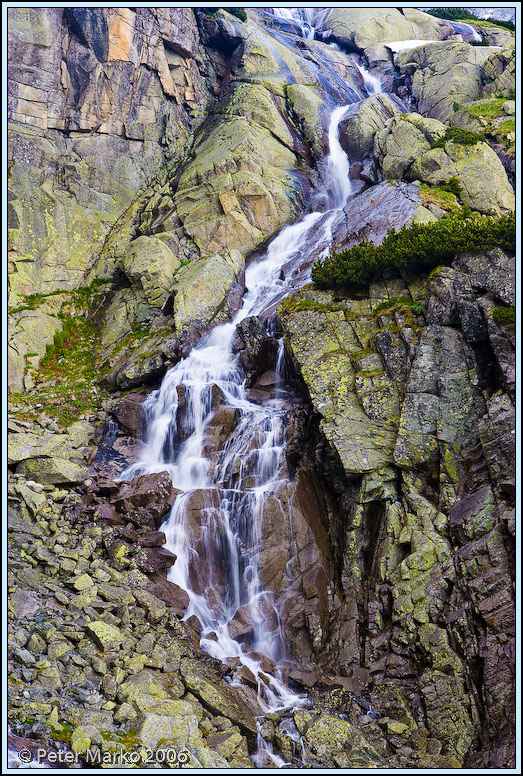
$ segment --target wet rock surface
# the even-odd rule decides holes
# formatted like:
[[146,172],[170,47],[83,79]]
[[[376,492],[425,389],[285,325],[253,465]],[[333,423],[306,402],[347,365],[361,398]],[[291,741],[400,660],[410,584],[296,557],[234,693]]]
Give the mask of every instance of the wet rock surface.
[[[514,114],[515,59],[510,32],[486,27],[491,48],[471,46],[455,38],[451,24],[411,9],[332,9],[317,19],[318,40],[299,38],[300,25],[249,9],[247,23],[221,9],[211,15],[192,9],[34,9],[10,9],[10,152],[9,266],[11,283],[9,390],[26,394],[42,412],[8,416],[8,690],[14,747],[67,747],[80,755],[163,746],[186,750],[190,767],[227,769],[274,765],[273,755],[298,768],[507,768],[514,763],[515,327],[495,313],[515,305],[515,260],[500,250],[462,256],[427,277],[386,277],[359,294],[324,292],[307,285],[282,304],[276,321],[253,315],[238,325],[232,346],[252,400],[261,407],[279,397],[285,414],[281,479],[261,509],[261,531],[239,548],[243,559],[258,551],[264,594],[256,607],[240,606],[229,624],[229,634],[253,661],[300,697],[302,706],[264,713],[254,673],[236,657],[221,663],[200,649],[202,624],[195,614],[185,620],[190,596],[167,576],[180,560],[165,546],[168,512],[180,494],[166,471],[118,482],[117,477],[140,456],[145,398],[215,323],[226,322],[240,305],[248,256],[305,208],[319,180],[332,108],[358,99],[342,126],[341,141],[352,164],[353,193],[336,223],[333,248],[348,248],[365,237],[379,244],[391,228],[438,219],[444,212],[419,193],[457,175],[464,191],[461,202],[489,214],[514,207],[512,189],[496,153],[510,173],[513,157],[503,137],[461,108],[504,96],[508,119]],[[101,353],[89,390],[107,389],[92,411],[78,409],[73,422],[59,423],[45,414],[44,386],[33,383],[42,357],[57,353],[67,316],[83,317],[100,331],[87,344]],[[187,528],[194,554],[189,568],[192,590],[226,596],[228,569],[213,570],[207,556],[223,554],[223,533],[208,539],[208,515],[220,513],[220,490],[197,488],[186,498]],[[246,428],[216,385],[203,448],[211,475]],[[429,147],[446,132],[444,122],[486,132],[491,145]],[[277,662],[253,649],[253,635],[261,616],[271,633],[282,632],[287,654]],[[254,487],[253,463],[257,440],[254,431],[230,473],[230,489]],[[354,58],[323,41],[338,41],[395,93],[370,96]],[[176,419],[178,447],[191,434],[187,386],[179,385]],[[100,280],[110,281],[100,300],[75,308],[68,295]],[[385,43],[412,39],[423,44],[395,55]],[[283,329],[286,353],[277,345]]]

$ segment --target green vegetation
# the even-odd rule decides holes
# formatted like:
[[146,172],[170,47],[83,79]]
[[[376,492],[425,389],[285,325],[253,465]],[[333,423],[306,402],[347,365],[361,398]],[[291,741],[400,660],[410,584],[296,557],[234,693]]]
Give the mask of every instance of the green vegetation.
[[[476,17],[473,22],[474,26],[481,27],[502,27],[510,30],[515,32],[515,27],[513,22],[509,20],[493,19],[480,19]],[[457,21],[462,21],[470,23],[467,19],[462,19]]]
[[458,200],[461,192],[461,186],[457,178],[452,177],[449,181],[438,186],[433,186],[426,184],[421,184],[419,188],[419,194],[423,205],[427,206],[431,204],[435,205],[445,211],[450,212],[461,212],[462,210]]
[[495,134],[501,137],[506,138],[510,134],[515,132],[515,119],[508,119],[499,123],[495,128]]
[[510,30],[515,30],[515,26],[512,21],[508,21],[495,19],[483,20],[467,9],[462,7],[452,7],[448,8],[431,8],[425,12],[436,17],[452,21],[471,23],[477,24],[481,26],[496,26],[503,27]]
[[232,7],[228,8],[200,8],[206,15],[213,15],[219,10],[223,10],[227,12],[236,17],[242,21],[246,22],[248,18],[246,12],[243,8]]
[[381,303],[374,309],[374,314],[387,314],[393,312],[401,311],[408,312],[412,311],[416,315],[420,315],[424,314],[424,307],[418,302],[416,302],[406,297],[398,297],[396,298],[392,298]]
[[341,252],[335,252],[315,264],[312,271],[312,280],[321,288],[367,283],[381,277],[382,273],[402,269],[421,271],[428,270],[452,260],[457,253],[468,251],[479,252],[497,246],[515,252],[515,214],[511,213],[500,217],[473,215],[464,218],[462,214],[450,214],[433,223],[404,226],[400,231],[390,230],[382,244],[378,246],[366,239],[361,243]]
[[89,414],[99,408],[100,400],[107,394],[97,386],[100,375],[100,328],[88,316],[108,297],[107,280],[99,279],[88,286],[69,292],[61,290],[46,295],[35,294],[25,298],[37,307],[48,296],[60,294],[65,298],[57,315],[63,326],[55,335],[53,343],[47,346],[37,371],[29,365],[30,354],[26,354],[26,370],[31,372],[38,391],[39,402],[36,408],[33,397],[25,392],[10,395],[10,409],[18,418],[33,419],[41,413],[43,404],[46,415],[54,419],[61,425],[69,425],[83,414]]
[[449,141],[463,145],[474,145],[479,142],[486,142],[485,136],[481,134],[455,126],[446,128],[445,135],[431,144],[431,149],[442,147]]
[[472,115],[480,118],[489,119],[493,119],[498,118],[504,115],[503,106],[507,99],[508,98],[504,97],[474,103],[463,108],[463,110]]
[[313,310],[321,312],[330,312],[344,310],[343,306],[331,302],[329,303],[321,303],[314,300],[294,298],[293,294],[281,302],[281,308],[284,312],[291,313],[307,310]]
[[103,278],[96,279],[88,286],[81,287],[72,291],[61,289],[54,290],[47,293],[34,293],[23,297],[23,304],[17,307],[8,309],[8,314],[11,315],[27,310],[35,310],[50,297],[62,295],[71,297],[78,305],[88,305],[95,301],[103,286],[111,283],[111,281]]
[[514,307],[497,306],[494,310],[492,316],[493,319],[497,324],[505,326],[515,326],[516,318],[516,311]]

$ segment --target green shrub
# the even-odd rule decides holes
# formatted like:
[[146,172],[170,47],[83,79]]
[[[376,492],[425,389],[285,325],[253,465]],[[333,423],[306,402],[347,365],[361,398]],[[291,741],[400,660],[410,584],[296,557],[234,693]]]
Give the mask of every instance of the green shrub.
[[452,261],[455,255],[462,252],[478,252],[497,246],[515,252],[515,214],[511,213],[500,217],[474,215],[465,219],[462,214],[450,214],[433,223],[404,226],[398,231],[390,230],[381,245],[377,246],[367,239],[349,249],[331,254],[314,265],[311,279],[321,288],[367,283],[382,276],[383,272],[401,269],[409,269],[417,271],[429,270],[437,266]]
[[497,306],[494,310],[492,316],[493,320],[498,324],[505,326],[514,326],[516,319],[516,311],[514,307]]
[[236,17],[242,21],[246,22],[247,20],[247,16],[246,11],[242,8],[238,8],[232,7],[234,8],[224,8],[225,11]]
[[[224,8],[220,9],[227,12],[236,17],[242,21],[246,22],[248,17],[244,9],[240,8],[233,7],[231,8]],[[200,8],[206,15],[213,15],[221,8]]]
[[439,188],[446,192],[453,194],[457,197],[461,194],[462,188],[458,178],[452,176],[446,183],[440,184]]
[[426,11],[429,14],[435,16],[435,17],[453,21],[476,18],[475,15],[465,8],[459,7],[453,7],[451,8],[433,8]]
[[447,127],[445,135],[431,144],[432,149],[445,146],[446,142],[451,141],[463,145],[474,145],[479,142],[486,142],[485,136],[472,131],[455,126],[451,127]]
[[461,7],[453,7],[449,8],[431,8],[425,12],[436,17],[452,21],[463,21],[469,23],[476,21],[481,24],[487,24],[506,28],[510,30],[515,30],[515,26],[513,22],[508,20],[501,20],[489,18],[488,20],[481,19],[472,12],[465,8]]

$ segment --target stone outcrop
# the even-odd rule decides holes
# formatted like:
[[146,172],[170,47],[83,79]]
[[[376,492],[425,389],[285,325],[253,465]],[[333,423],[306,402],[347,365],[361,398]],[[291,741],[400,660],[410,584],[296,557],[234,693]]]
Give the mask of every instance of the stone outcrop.
[[374,139],[376,132],[384,127],[388,119],[401,112],[401,102],[385,93],[372,96],[355,105],[349,109],[348,117],[340,124],[340,141],[352,164],[359,161],[373,152],[374,148]]
[[[86,754],[148,747],[184,750],[188,767],[227,769],[274,765],[270,749],[289,765],[319,769],[509,767],[514,763],[515,349],[515,265],[500,249],[461,257],[426,276],[388,276],[362,290],[326,292],[309,285],[283,301],[273,322],[250,316],[238,325],[233,344],[251,402],[279,402],[285,443],[278,483],[259,508],[260,532],[247,533],[238,550],[244,564],[259,553],[260,600],[235,611],[228,633],[259,666],[262,684],[274,676],[308,700],[304,707],[263,713],[256,675],[236,657],[219,663],[200,648],[202,622],[187,613],[189,594],[167,577],[179,560],[166,547],[166,519],[178,495],[167,471],[116,482],[118,475],[138,460],[146,394],[215,325],[229,320],[241,303],[245,266],[278,230],[308,207],[322,174],[330,111],[339,104],[355,103],[341,126],[340,140],[352,163],[353,195],[332,222],[335,251],[367,239],[380,244],[390,228],[433,221],[445,212],[426,194],[456,176],[462,189],[454,204],[493,214],[514,209],[514,194],[498,158],[511,170],[514,144],[504,120],[514,117],[515,53],[510,32],[484,27],[490,47],[464,44],[450,24],[414,9],[321,9],[315,22],[320,41],[298,37],[299,24],[250,8],[246,22],[222,9],[9,8],[10,62],[9,271],[9,390],[14,394],[8,422],[8,672],[9,718],[18,746],[66,744],[85,762]],[[216,608],[227,596],[227,564],[211,569],[208,553],[223,559],[223,533],[211,537],[206,513],[219,513],[222,491],[212,486],[184,494],[191,548],[190,585]],[[215,385],[203,449],[212,473],[240,438],[228,486],[250,498],[255,489],[251,470],[256,434]],[[286,646],[277,662],[252,647],[260,617]],[[430,146],[445,135],[447,124],[485,133],[490,144]],[[176,446],[190,435],[190,407],[185,386],[178,386]],[[391,94],[368,95],[357,61],[370,67]],[[484,123],[477,106],[496,100],[501,114]],[[422,44],[395,54],[387,43],[415,39]]]
[[[485,255],[458,257],[451,267],[437,269],[429,278],[393,279],[371,284],[365,300],[306,288],[286,301],[280,312],[288,349],[320,417],[320,427],[355,490],[344,542],[341,582],[346,600],[355,599],[359,614],[342,627],[347,642],[342,651],[349,675],[351,663],[367,668],[370,693],[388,731],[398,733],[398,754],[405,745],[414,749],[420,763],[430,750],[449,763],[474,764],[510,759],[513,743],[509,732],[513,693],[511,661],[513,574],[514,435],[512,393],[513,328],[495,326],[492,316],[496,305],[509,303],[515,261],[498,250]],[[362,645],[354,626],[362,617],[367,635]],[[478,673],[474,665],[490,666]]]
[[515,88],[514,51],[500,52],[489,47],[474,46],[458,41],[441,41],[428,43],[397,53],[394,59],[396,65],[408,84],[408,90],[419,113],[446,122],[450,120],[454,112],[463,105],[478,99],[485,94]]
[[462,145],[458,139],[446,141],[443,147],[431,148],[432,144],[445,136],[446,126],[435,119],[428,119],[415,112],[389,118],[384,128],[376,132],[374,139],[375,154],[384,178],[402,178],[413,181],[420,181],[436,186],[447,183],[451,178],[457,178],[461,187],[460,197],[463,203],[475,210],[492,215],[514,209],[515,203],[514,193],[504,168],[494,150],[486,143],[480,141],[471,145]]
[[453,36],[455,32],[451,24],[444,20],[438,19],[413,8],[388,8],[384,10],[369,8],[335,8],[330,10],[322,24],[323,36],[330,36],[344,44],[363,50],[375,45],[394,41],[411,40],[444,40]]

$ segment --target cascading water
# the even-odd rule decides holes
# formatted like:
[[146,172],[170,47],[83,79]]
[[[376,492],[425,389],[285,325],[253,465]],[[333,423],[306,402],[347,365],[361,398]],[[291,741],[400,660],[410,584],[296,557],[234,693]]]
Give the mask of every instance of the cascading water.
[[365,67],[357,63],[356,65],[363,78],[365,87],[369,96],[372,95],[377,94],[382,92],[382,87],[380,79],[376,76],[372,75]]
[[315,30],[313,25],[313,21],[315,9],[311,8],[279,8],[275,7],[271,9],[275,18],[293,21],[299,28],[303,37],[309,39],[313,39],[315,34]]
[[453,26],[456,31],[456,33],[460,34],[465,42],[482,42],[482,37],[479,33],[475,27],[470,24],[464,22],[460,22],[450,21],[451,25]]
[[[191,353],[167,373],[159,390],[152,393],[145,404],[146,441],[140,461],[121,474],[123,480],[142,473],[168,471],[179,494],[162,528],[166,536],[166,547],[178,557],[168,578],[188,592],[190,602],[185,617],[197,616],[201,624],[201,646],[218,659],[237,658],[256,678],[261,708],[267,711],[299,706],[306,701],[287,688],[277,667],[278,660],[287,658],[281,625],[271,592],[262,587],[259,564],[264,506],[269,495],[275,493],[285,476],[284,391],[280,384],[275,398],[258,405],[250,400],[232,348],[236,325],[249,316],[266,316],[282,298],[307,280],[309,274],[302,270],[329,249],[335,224],[343,215],[342,209],[350,194],[349,162],[338,140],[339,125],[349,106],[338,106],[331,114],[329,130],[329,154],[323,165],[323,184],[319,199],[322,207],[282,230],[271,243],[265,255],[246,269],[246,290],[241,307],[231,322],[215,327]],[[206,436],[218,404],[234,416],[235,427],[214,464],[209,459]],[[239,610],[247,613],[252,629],[250,648],[244,647],[231,636],[231,622]],[[261,766],[267,757],[278,767],[284,764],[260,738],[261,750],[254,762]],[[269,675],[260,656],[266,656],[277,664]],[[277,373],[283,361],[283,347],[280,343]],[[178,427],[183,413],[183,435]]]

